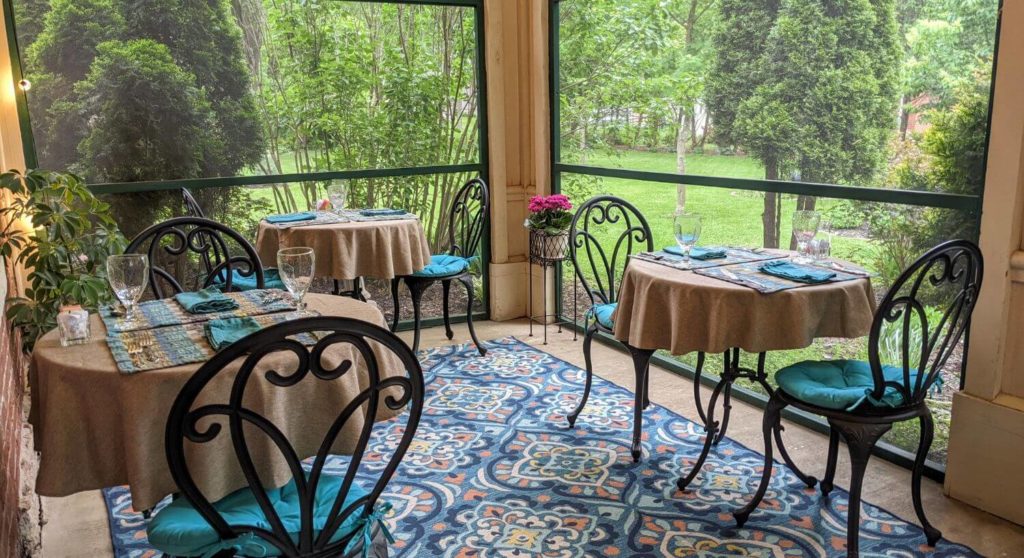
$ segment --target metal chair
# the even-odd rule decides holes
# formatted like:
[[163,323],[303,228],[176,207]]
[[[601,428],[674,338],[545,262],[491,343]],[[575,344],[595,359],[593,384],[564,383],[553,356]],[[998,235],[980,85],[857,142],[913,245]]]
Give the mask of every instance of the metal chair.
[[[982,284],[983,260],[977,245],[964,240],[955,240],[940,245],[927,252],[900,275],[876,311],[869,338],[869,361],[802,362],[782,369],[775,375],[779,386],[769,401],[764,414],[762,429],[765,442],[765,464],[760,484],[752,501],[733,515],[741,527],[764,497],[771,477],[773,464],[772,431],[780,422],[782,410],[789,405],[826,418],[831,428],[825,478],[821,483],[822,494],[826,499],[833,488],[840,436],[847,442],[852,465],[847,528],[847,552],[852,558],[859,555],[859,522],[862,483],[868,461],[876,442],[898,422],[917,419],[920,423],[921,435],[913,470],[911,488],[914,507],[930,546],[941,538],[941,532],[928,522],[921,501],[921,479],[926,458],[933,439],[934,425],[926,400],[927,392],[941,382],[940,372],[966,331]],[[881,339],[887,327],[898,327],[900,345],[894,362],[882,363]],[[928,306],[943,308],[941,316],[935,311],[929,317]]]
[[424,291],[437,282],[441,282],[443,289],[443,317],[447,338],[451,340],[454,336],[450,323],[449,299],[452,280],[457,280],[465,286],[467,293],[467,324],[471,337],[481,356],[486,355],[486,350],[478,339],[473,325],[474,283],[470,268],[483,238],[489,207],[489,193],[486,183],[480,178],[474,178],[461,187],[456,194],[448,214],[448,229],[449,249],[447,254],[431,256],[431,263],[422,270],[410,275],[394,278],[391,284],[394,312],[392,330],[396,330],[400,318],[399,285],[404,280],[410,291],[414,309],[414,337],[413,350],[418,351],[420,338],[421,302]]
[[181,192],[185,209],[188,216],[195,217],[206,218],[205,213],[192,193],[188,188],[182,187]]
[[[245,238],[231,228],[212,220],[195,217],[178,217],[152,226],[137,235],[129,244],[124,253],[147,253],[150,262],[149,286],[157,299],[169,297],[186,290],[181,281],[163,266],[173,262],[180,268],[193,263],[184,261],[192,254],[197,255],[201,269],[199,275],[200,283],[203,288],[216,284],[225,290],[244,290],[236,284],[241,281],[251,282],[254,288],[265,288],[264,270],[255,249]],[[169,286],[170,291],[165,291],[165,286]]]
[[[577,276],[590,299],[591,306],[586,313],[587,325],[583,342],[586,376],[583,396],[575,410],[566,417],[572,428],[587,403],[592,385],[593,369],[591,351],[592,339],[599,331],[611,334],[614,327],[614,313],[617,308],[618,283],[632,253],[653,251],[653,239],[650,227],[640,211],[626,200],[613,196],[598,196],[589,200],[579,207],[573,219],[570,230],[570,257]],[[635,461],[639,460],[639,431],[642,419],[642,410],[649,406],[648,374],[637,375],[633,455]],[[599,231],[606,234],[609,228],[617,231],[608,250],[595,233]]]
[[[282,323],[257,332],[227,347],[202,366],[180,391],[171,408],[165,432],[165,449],[170,471],[180,496],[154,516],[147,528],[151,545],[175,556],[285,556],[290,557],[363,556],[386,557],[389,534],[382,518],[390,506],[379,499],[414,438],[424,403],[424,381],[420,365],[408,346],[388,330],[360,320],[332,317],[314,317]],[[338,410],[315,454],[306,464],[286,433],[269,418],[246,406],[246,390],[262,380],[284,390],[304,382],[322,383],[324,388],[350,374],[364,374],[361,391]],[[205,445],[226,436],[248,485],[214,503],[206,497],[191,474],[188,461],[202,451],[214,451]],[[396,412],[408,407],[404,430],[390,458],[360,469],[381,406]],[[293,477],[285,487],[268,488],[262,483],[250,447],[257,431],[271,441]],[[349,419],[355,416],[364,419],[344,476],[325,473],[329,453]],[[294,354],[294,370],[280,370],[279,365],[257,376],[256,369],[270,354]],[[407,374],[383,377],[379,356],[395,355]],[[314,334],[318,340],[310,347],[295,337]],[[325,360],[325,353],[344,360],[336,365]],[[228,366],[239,358],[240,367]],[[207,388],[216,382],[218,391]],[[357,473],[366,486],[356,480]]]

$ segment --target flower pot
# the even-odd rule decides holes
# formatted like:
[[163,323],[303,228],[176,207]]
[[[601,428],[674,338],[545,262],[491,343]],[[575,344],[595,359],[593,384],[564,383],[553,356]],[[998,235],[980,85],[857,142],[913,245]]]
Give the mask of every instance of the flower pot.
[[531,260],[542,263],[548,263],[566,260],[569,243],[569,233],[567,230],[552,234],[543,230],[530,230],[530,250]]

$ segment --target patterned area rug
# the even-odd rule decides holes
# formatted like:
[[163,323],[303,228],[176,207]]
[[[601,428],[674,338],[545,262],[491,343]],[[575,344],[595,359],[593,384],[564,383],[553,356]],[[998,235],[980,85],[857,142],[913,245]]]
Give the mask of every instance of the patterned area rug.
[[[763,456],[728,439],[719,444],[689,492],[681,493],[673,485],[680,471],[699,454],[703,428],[655,404],[645,415],[645,455],[641,464],[633,464],[629,450],[633,396],[629,391],[596,377],[591,399],[575,430],[569,430],[564,418],[581,395],[583,371],[511,337],[489,343],[489,353],[482,359],[471,346],[437,348],[422,353],[429,394],[416,439],[384,496],[395,506],[388,520],[397,539],[391,556],[464,558],[699,557],[751,556],[768,558],[844,556],[847,493],[837,488],[828,502],[801,484],[784,466],[777,467],[765,500],[744,529],[737,529],[729,513],[747,500],[755,488]],[[863,556],[902,558],[925,555],[937,557],[980,556],[969,548],[942,540],[937,548],[927,547],[922,530],[876,507],[864,505],[860,537]],[[104,490],[117,558],[158,556],[147,544],[142,515],[133,511],[126,486]],[[396,437],[397,424],[375,429],[377,447]],[[346,463],[339,457],[331,465],[342,472]]]

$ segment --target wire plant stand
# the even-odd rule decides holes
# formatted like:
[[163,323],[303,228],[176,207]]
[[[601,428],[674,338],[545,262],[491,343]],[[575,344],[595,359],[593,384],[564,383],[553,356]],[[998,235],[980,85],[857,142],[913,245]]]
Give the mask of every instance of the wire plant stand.
[[[563,323],[569,323],[559,319],[559,313],[547,314],[547,298],[548,269],[555,267],[568,258],[569,244],[569,232],[565,231],[560,234],[552,235],[542,231],[531,229],[529,239],[529,259],[531,266],[528,275],[528,302],[529,336],[533,338],[533,327],[536,322],[543,326],[543,344],[548,345],[548,318],[554,318],[553,322],[561,333]],[[532,265],[539,265],[542,269],[542,290],[544,298],[544,314],[534,315],[533,300],[533,278]]]

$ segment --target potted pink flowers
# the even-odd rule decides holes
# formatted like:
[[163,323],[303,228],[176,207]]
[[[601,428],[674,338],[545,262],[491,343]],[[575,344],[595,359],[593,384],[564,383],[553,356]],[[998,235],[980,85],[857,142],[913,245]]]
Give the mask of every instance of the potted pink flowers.
[[531,255],[552,261],[564,259],[566,250],[568,246],[568,231],[573,218],[571,211],[573,207],[571,202],[567,196],[559,194],[547,196],[535,196],[530,199],[529,206],[530,213],[525,226],[531,230]]

